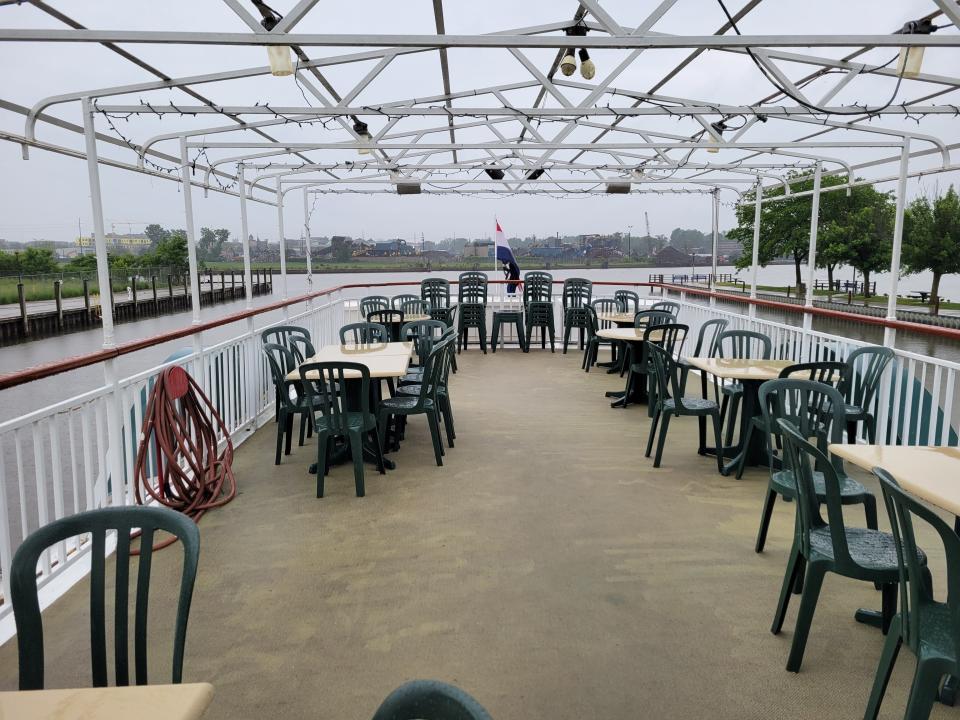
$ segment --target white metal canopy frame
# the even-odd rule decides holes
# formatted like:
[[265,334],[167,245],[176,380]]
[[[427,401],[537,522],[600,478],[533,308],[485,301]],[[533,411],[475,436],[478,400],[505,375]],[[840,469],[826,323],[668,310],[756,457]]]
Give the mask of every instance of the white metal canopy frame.
[[[216,30],[176,30],[92,29],[44,1],[0,0],[0,6],[28,5],[57,22],[50,28],[0,28],[0,43],[99,45],[154,77],[141,82],[77,90],[38,99],[29,108],[0,98],[0,110],[24,118],[23,134],[0,130],[0,138],[22,145],[25,160],[31,147],[87,159],[100,283],[108,281],[99,170],[101,164],[178,180],[184,185],[239,197],[248,307],[252,303],[246,203],[253,201],[277,206],[283,298],[288,299],[283,223],[286,193],[302,192],[304,236],[310,238],[310,194],[556,195],[560,196],[684,192],[711,196],[715,242],[720,194],[754,191],[757,221],[764,203],[788,196],[811,195],[810,258],[815,257],[819,195],[865,183],[896,182],[896,220],[893,238],[893,270],[898,269],[907,178],[960,169],[951,156],[960,143],[960,4],[955,0],[931,0],[920,16],[898,17],[898,4],[870,11],[890,18],[883,34],[821,22],[824,34],[781,34],[781,27],[750,34],[759,0],[699,0],[719,21],[713,34],[680,35],[656,29],[690,9],[691,0],[647,2],[618,18],[598,0],[571,1],[572,17],[556,18],[554,2],[541,23],[480,34],[447,33],[449,5],[433,0],[429,26],[411,34],[321,33],[300,29],[336,10],[317,7],[317,0],[287,0],[284,13],[259,0],[222,0],[232,26]],[[136,53],[141,46],[258,46],[271,64],[172,78]],[[714,64],[759,89],[753,101],[667,95],[663,89]],[[398,72],[429,57],[439,58],[439,70],[418,97],[390,98]],[[207,93],[250,94],[250,79],[291,75],[304,104],[290,104],[288,80],[263,79],[249,104],[218,104]],[[38,124],[84,134],[83,150],[38,138]],[[193,192],[183,192],[191,275],[197,274]],[[490,58],[518,75],[510,83],[477,84]],[[83,123],[73,124],[50,113],[79,102]],[[114,346],[113,317],[104,307],[104,347]],[[756,297],[759,221],[754,232],[752,297]],[[812,191],[791,192],[797,176],[813,181]],[[888,317],[895,316],[897,272],[893,272]],[[193,320],[199,324],[199,288],[193,283]],[[844,182],[820,189],[823,175],[838,175]],[[347,87],[336,88],[332,76],[353,78]],[[805,303],[812,308],[812,262]],[[365,25],[370,3],[354,22]],[[473,86],[454,89],[453,78]],[[472,68],[457,78],[453,68]],[[649,84],[651,66],[659,79]]]

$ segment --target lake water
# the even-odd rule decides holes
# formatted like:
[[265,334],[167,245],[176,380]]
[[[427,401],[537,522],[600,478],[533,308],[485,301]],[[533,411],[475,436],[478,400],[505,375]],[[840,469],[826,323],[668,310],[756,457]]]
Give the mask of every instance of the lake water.
[[[5,391],[0,410],[0,422],[99,386],[103,383],[102,367],[92,366]],[[102,334],[99,328],[3,348],[0,352],[0,370],[8,372],[91,352],[101,349]],[[652,274],[662,273],[667,276],[691,272],[690,268],[630,268],[602,269],[584,268],[551,271],[556,279],[578,276],[598,281],[621,282],[644,282]],[[314,275],[313,290],[349,283],[407,281],[417,284],[424,276],[457,278],[459,271],[439,272],[358,273]],[[192,316],[187,312],[116,325],[116,341],[121,343],[188,326]],[[948,359],[960,359],[960,343],[899,331],[897,338],[898,347],[927,355]],[[123,377],[153,366],[175,351],[191,345],[187,338],[117,359],[118,373]],[[816,320],[814,327],[818,330],[872,342],[881,342],[883,329],[861,323]],[[760,284],[792,284],[795,280],[793,266],[770,266],[760,270]],[[202,321],[215,319],[244,309],[244,301],[201,308]],[[241,323],[218,328],[205,334],[205,344],[226,340],[241,333],[245,326]],[[901,279],[901,293],[929,288],[929,275],[920,274]],[[960,301],[960,276],[950,276],[943,280],[941,292],[946,297]],[[306,275],[291,275],[288,280],[290,296],[306,293],[308,288]],[[274,295],[254,298],[254,306],[269,304],[280,298],[280,277],[276,274]],[[801,324],[800,314],[772,314],[764,312],[762,316],[792,324]],[[876,275],[878,292],[886,291],[889,281],[884,274]],[[256,318],[257,327],[282,315],[277,312]],[[358,297],[371,293],[361,288],[346,292],[347,297]],[[836,276],[842,280],[852,279],[851,271],[845,270]],[[719,273],[736,272],[732,267],[719,267]],[[738,276],[749,282],[749,272],[741,271]],[[403,292],[404,288],[391,288],[387,295]],[[708,268],[698,267],[697,272],[704,272]],[[292,313],[300,310],[299,306],[290,309]],[[491,277],[500,277],[491,271]]]

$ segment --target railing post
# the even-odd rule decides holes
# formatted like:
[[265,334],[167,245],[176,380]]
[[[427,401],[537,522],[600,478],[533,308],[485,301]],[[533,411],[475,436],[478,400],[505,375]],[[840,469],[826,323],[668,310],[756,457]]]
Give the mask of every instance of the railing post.
[[[311,235],[310,224],[311,215],[308,205],[308,188],[304,185],[303,192],[304,228],[305,240],[305,250],[307,269],[307,285],[308,293],[313,293],[312,262],[312,252],[310,240]],[[312,304],[312,300],[308,299],[308,306]]]
[[[106,351],[115,348],[113,306],[111,298],[112,288],[105,234],[96,138],[92,103],[89,97],[83,97],[82,108],[88,174],[93,221],[98,280],[100,289],[103,347]],[[123,419],[121,407],[121,393],[116,372],[115,359],[111,357],[103,362],[105,384],[110,390],[106,400],[106,412],[108,441],[106,465],[112,485],[112,497],[125,498],[124,479]]]
[[[899,176],[896,197],[894,232],[891,259],[891,276],[886,318],[889,322],[896,320],[897,298],[903,230],[906,188],[909,168],[910,137],[904,137],[900,155]],[[896,330],[892,327],[886,327],[884,333],[884,345],[893,349],[895,343]]]
[[[285,301],[289,299],[288,288],[287,262],[286,251],[286,244],[284,232],[283,202],[284,196],[282,189],[282,177],[276,177],[276,194],[277,214],[280,260],[281,284],[282,299]],[[284,306],[283,310],[284,320],[289,320],[289,306]]]
[[55,302],[57,318],[57,326],[60,331],[63,327],[62,285],[61,280],[57,279],[54,282],[54,286]]
[[30,328],[25,297],[25,285],[20,281],[17,286],[18,294],[18,299],[20,311],[23,337],[29,337],[30,333]]
[[[238,167],[238,185],[240,205],[243,258],[244,264],[245,306],[248,311],[253,308],[253,289],[252,285],[253,279],[251,265],[246,200],[247,189],[244,164],[240,163]],[[247,318],[246,323],[248,336],[251,340],[240,353],[240,362],[244,362],[244,355],[250,371],[256,365],[251,348],[255,332],[253,316]],[[246,383],[245,388],[248,409],[255,406],[254,399],[254,383]]]

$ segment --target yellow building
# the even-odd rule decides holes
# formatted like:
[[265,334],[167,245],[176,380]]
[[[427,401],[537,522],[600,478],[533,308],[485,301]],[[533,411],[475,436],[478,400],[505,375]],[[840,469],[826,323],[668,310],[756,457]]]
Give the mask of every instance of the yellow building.
[[[129,252],[135,254],[141,254],[148,251],[151,246],[151,242],[150,238],[143,234],[120,234],[111,232],[105,234],[105,238],[108,251],[112,251]],[[76,244],[81,248],[94,248],[95,242],[93,235],[87,237],[80,237],[76,240]]]

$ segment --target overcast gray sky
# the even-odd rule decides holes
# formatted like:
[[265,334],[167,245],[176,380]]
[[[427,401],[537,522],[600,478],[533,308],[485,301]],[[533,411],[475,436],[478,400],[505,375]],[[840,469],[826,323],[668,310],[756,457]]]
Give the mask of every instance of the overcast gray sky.
[[[315,201],[312,234],[439,239],[453,235],[474,237],[491,234],[495,214],[508,234],[517,236],[625,231],[643,235],[646,214],[653,234],[668,233],[676,226],[709,229],[711,204],[706,196],[522,197],[322,196]],[[12,240],[46,239],[69,240],[92,227],[86,167],[82,161],[33,149],[30,161],[21,160],[19,145],[0,141],[0,237]],[[22,45],[0,44],[0,98],[27,106],[53,94],[151,80],[151,75],[100,46],[73,44]],[[882,2],[811,0],[802,4],[765,0],[739,24],[743,33],[886,33],[936,8],[930,1]],[[91,29],[204,30],[244,32],[247,28],[222,2],[51,1],[52,5]],[[174,228],[183,225],[183,204],[178,183],[101,166],[107,230],[138,230],[152,221]],[[770,94],[771,86],[744,56],[710,50],[659,90],[663,94],[709,102],[755,103]],[[298,28],[298,32],[433,33],[432,3],[427,0],[396,2],[369,1],[361,5],[320,3]],[[576,2],[491,0],[481,3],[446,2],[447,32],[475,34],[569,19],[576,9]],[[135,45],[127,48],[171,77],[262,65],[266,54],[263,48]],[[354,101],[359,106],[441,93],[438,53],[433,52],[399,58]],[[454,50],[449,53],[453,91],[531,79],[529,73],[505,50]],[[304,99],[293,79],[266,76],[196,87],[217,103],[303,105]],[[680,0],[653,29],[678,34],[713,33],[725,22],[715,0]],[[687,51],[647,51],[615,80],[614,86],[647,92]],[[147,118],[116,122],[118,129],[137,143],[156,133],[225,124],[211,115],[199,118]],[[238,199],[195,191],[196,224],[240,230]],[[857,79],[832,102],[880,104],[888,99],[896,79],[874,75]],[[936,116],[920,123],[886,116],[873,122],[877,126],[931,133],[956,142],[960,134],[956,117]],[[60,28],[64,25],[30,5],[0,7],[0,23],[7,27]],[[640,24],[659,1],[608,0],[602,4],[623,26]],[[262,237],[276,238],[276,209],[253,202],[249,207],[249,231]],[[924,72],[955,76],[960,68],[956,49],[927,49]],[[105,102],[196,103],[180,90],[124,95]],[[373,64],[359,63],[324,72],[340,93],[346,92]],[[692,120],[641,118],[624,124],[689,135],[697,130]],[[773,119],[744,140],[793,137],[804,133],[805,127]],[[343,140],[344,132],[316,127],[296,132],[289,128],[270,129],[279,138]],[[303,221],[302,198],[291,192],[285,216],[287,237],[299,236]],[[37,138],[81,149],[82,137],[41,123]],[[945,88],[933,83],[904,82],[897,101],[911,100]],[[627,51],[594,51],[598,79],[615,66]],[[910,184],[911,195],[959,180],[954,173]],[[890,149],[830,153],[852,162],[895,153]],[[50,113],[75,123],[82,121],[78,102],[53,107]],[[0,110],[0,129],[22,134],[23,117]],[[810,97],[820,97],[840,76],[832,75],[808,85]],[[310,151],[313,160],[358,158],[353,151]],[[857,60],[882,64],[897,52],[889,49],[866,52]],[[525,52],[545,72],[555,52],[544,49]],[[783,62],[780,67],[794,80],[811,71],[811,66]],[[720,228],[731,226],[733,193],[725,193]],[[709,155],[699,149],[694,160],[742,158],[743,151]],[[349,53],[351,48],[307,49],[312,58]],[[103,154],[134,163],[134,152],[107,147]],[[532,104],[534,89],[508,96],[517,105]],[[850,50],[824,47],[815,53],[838,59]],[[896,173],[896,164],[863,173],[867,177]],[[596,129],[579,128],[573,137],[584,142],[596,134]],[[956,90],[931,102],[960,104]],[[930,167],[939,157],[918,159],[912,167]],[[281,13],[293,6],[295,0],[275,0]],[[165,142],[157,148],[176,155],[176,142]],[[544,135],[558,133],[559,125],[544,124]],[[209,157],[226,157],[232,151],[209,151]],[[113,132],[101,119],[98,131]],[[235,140],[241,132],[215,137]],[[629,104],[623,97],[602,102]],[[585,95],[569,91],[574,102]],[[481,138],[464,131],[461,138]]]

